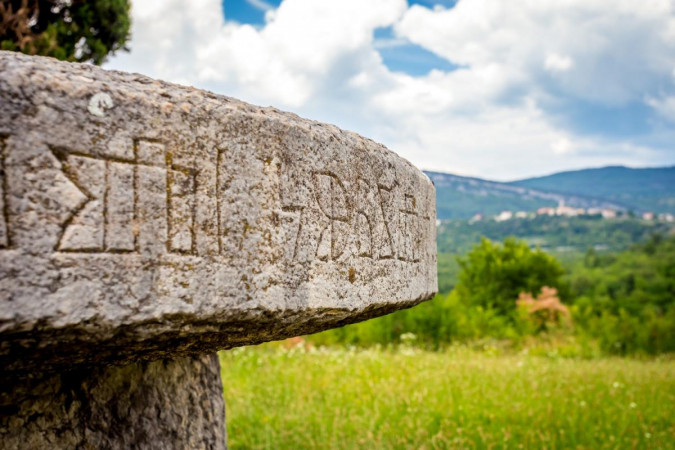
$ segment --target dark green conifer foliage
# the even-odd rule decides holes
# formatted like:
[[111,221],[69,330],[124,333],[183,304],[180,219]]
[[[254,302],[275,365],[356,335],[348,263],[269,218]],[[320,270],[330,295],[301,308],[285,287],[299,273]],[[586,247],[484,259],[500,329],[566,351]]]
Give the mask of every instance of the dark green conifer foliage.
[[49,56],[68,61],[89,62],[99,65],[103,63],[108,55],[120,50],[129,50],[124,46],[130,36],[130,0],[1,0],[0,5],[0,49],[5,50],[19,51],[27,54]]

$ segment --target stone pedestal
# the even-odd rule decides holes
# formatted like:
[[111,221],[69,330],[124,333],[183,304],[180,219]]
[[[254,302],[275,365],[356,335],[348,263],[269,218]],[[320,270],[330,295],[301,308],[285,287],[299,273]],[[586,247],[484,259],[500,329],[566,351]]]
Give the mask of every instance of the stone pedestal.
[[77,370],[36,378],[26,378],[3,384],[0,396],[0,448],[5,449],[170,449],[174,448],[205,449],[225,449],[226,445],[223,392],[217,354],[132,364],[89,370]]
[[409,307],[432,297],[436,291],[435,190],[425,174],[381,145],[353,133],[270,108],[260,108],[229,98],[136,75],[0,51],[0,363],[2,382],[1,446],[31,448],[195,448],[224,446],[223,407],[216,360],[211,357],[217,350],[317,332]]

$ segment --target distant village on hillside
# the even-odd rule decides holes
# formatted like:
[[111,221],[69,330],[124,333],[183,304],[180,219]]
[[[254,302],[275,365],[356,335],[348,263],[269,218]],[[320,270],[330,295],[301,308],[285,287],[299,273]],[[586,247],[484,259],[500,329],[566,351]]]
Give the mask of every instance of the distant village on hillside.
[[[600,216],[604,219],[613,219],[632,216],[631,212],[622,211],[608,208],[580,208],[567,206],[561,201],[557,207],[542,207],[536,210],[536,212],[520,211],[515,212],[513,211],[505,210],[494,216],[487,217],[480,213],[475,214],[468,222],[472,223],[483,220],[487,220],[491,219],[500,222],[515,219],[524,219],[533,218],[537,216],[561,216],[565,217],[588,216]],[[653,212],[643,212],[640,216],[643,220],[650,221],[654,221],[675,222],[675,215],[668,213],[663,213],[657,214]]]

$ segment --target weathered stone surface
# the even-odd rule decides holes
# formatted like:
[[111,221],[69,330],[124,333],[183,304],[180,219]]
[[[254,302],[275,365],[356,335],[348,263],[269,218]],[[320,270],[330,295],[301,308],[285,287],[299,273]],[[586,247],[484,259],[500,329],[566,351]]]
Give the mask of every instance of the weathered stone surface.
[[379,144],[350,132],[268,108],[258,108],[227,97],[129,74],[0,51],[0,363],[7,374],[111,362],[119,363],[200,353],[317,331],[408,307],[431,297],[436,290],[435,191],[427,176]]
[[11,387],[4,384],[0,386],[0,449],[166,449],[180,448],[191,449],[224,449],[226,445],[222,387],[217,356],[212,355],[141,363],[118,367],[70,372],[38,379],[17,379]]
[[229,98],[132,75],[0,51],[0,374],[0,448],[221,448],[225,446],[224,410],[218,362],[212,350],[314,332],[410,306],[431,297],[436,290],[435,191],[424,174],[380,145],[351,133],[269,108],[258,108]]

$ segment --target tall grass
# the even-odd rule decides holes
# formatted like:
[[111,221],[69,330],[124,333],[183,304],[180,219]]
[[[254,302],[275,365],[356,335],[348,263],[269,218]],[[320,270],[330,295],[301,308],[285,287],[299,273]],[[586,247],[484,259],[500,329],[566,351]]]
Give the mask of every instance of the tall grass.
[[675,360],[662,358],[644,360],[611,358],[579,359],[533,356],[523,352],[506,354],[493,347],[480,351],[454,346],[438,352],[428,352],[404,345],[396,348],[319,348],[267,346],[237,349],[221,354],[230,448],[348,449],[360,448],[675,448]]

